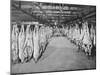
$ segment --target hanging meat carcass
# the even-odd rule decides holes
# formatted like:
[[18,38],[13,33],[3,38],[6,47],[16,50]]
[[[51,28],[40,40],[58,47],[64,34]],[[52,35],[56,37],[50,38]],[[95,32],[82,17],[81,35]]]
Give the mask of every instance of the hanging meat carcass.
[[91,25],[90,32],[90,37],[92,41],[94,36],[94,31],[92,23]]
[[71,29],[71,26],[69,30],[68,37],[71,41],[73,37],[74,28],[72,27]]
[[39,28],[37,24],[36,24],[33,32],[33,36],[34,46],[34,50],[33,54],[35,62],[37,62],[39,58],[40,54],[39,39]]
[[40,52],[41,56],[42,54],[45,50],[47,45],[49,36],[48,35],[48,30],[47,32],[48,28],[46,31],[46,28],[45,27],[41,27],[39,31],[39,40],[40,48]]
[[17,24],[15,25],[13,25],[13,27],[11,35],[12,35],[11,40],[11,54],[12,56],[11,55],[12,59],[11,57],[13,63],[17,63],[18,61],[18,36],[19,30],[18,32]]
[[26,37],[24,30],[24,25],[21,25],[21,29],[20,29],[18,41],[19,49],[19,57],[22,63],[24,62],[24,57],[25,59],[23,52],[25,40],[25,35]]
[[93,45],[96,46],[96,30],[94,30],[94,34]]
[[64,35],[67,36],[68,36],[68,28],[67,26],[64,30]]
[[94,25],[91,25],[90,34],[90,36],[94,46],[95,46],[96,42],[96,37],[95,39],[96,35],[96,31],[94,27],[92,26]]
[[50,37],[49,33],[50,35],[50,29],[47,25],[47,27],[45,27],[44,32],[45,30],[44,34],[45,33],[47,39],[51,38]]
[[86,21],[83,25],[84,29],[83,27],[83,41],[82,39],[83,44],[82,47],[84,48],[86,55],[91,55],[92,42],[91,41],[89,33],[88,24]]
[[52,27],[49,27],[49,34],[48,32],[49,39],[52,37],[53,33]]
[[34,51],[33,46],[34,48],[33,43],[32,34],[32,30],[30,29],[30,25],[27,25],[26,34],[25,42],[24,45],[23,50],[23,54],[25,58],[24,57],[25,62],[29,61],[32,57],[33,53],[33,49]]
[[47,40],[49,40],[51,37],[53,32],[51,27],[48,26],[44,28],[44,33],[45,35]]
[[68,34],[67,33],[68,36],[69,41],[71,37],[71,27],[69,27]]
[[75,43],[75,44],[79,46],[81,38],[80,40],[80,31],[77,23],[76,26],[73,32],[73,40]]
[[92,43],[92,48],[91,52],[92,56],[96,55],[96,31],[95,27],[91,24],[92,25],[90,30],[90,34]]

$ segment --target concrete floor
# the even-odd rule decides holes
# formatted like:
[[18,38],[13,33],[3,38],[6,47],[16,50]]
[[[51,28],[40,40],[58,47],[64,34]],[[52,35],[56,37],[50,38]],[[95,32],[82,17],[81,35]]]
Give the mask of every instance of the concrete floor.
[[92,69],[96,68],[96,64],[95,61],[96,63],[95,59],[88,59],[83,52],[77,52],[77,47],[71,43],[70,42],[67,38],[63,37],[55,37],[51,39],[49,44],[46,49],[46,50],[43,55],[37,63],[35,65],[35,63],[32,59],[30,62],[23,64],[17,64],[12,66],[12,73],[26,73],[43,72],[52,71],[56,71],[71,70],[86,69]]

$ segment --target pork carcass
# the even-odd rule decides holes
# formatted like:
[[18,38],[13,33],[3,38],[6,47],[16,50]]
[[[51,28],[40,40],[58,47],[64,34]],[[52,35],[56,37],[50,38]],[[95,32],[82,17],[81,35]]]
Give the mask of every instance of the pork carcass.
[[45,51],[46,45],[48,41],[47,41],[49,37],[48,35],[47,37],[47,33],[48,33],[45,29],[44,27],[44,29],[40,29],[39,32],[39,40],[40,52],[41,56],[44,51]]
[[91,41],[89,32],[87,23],[86,26],[85,25],[83,32],[84,32],[83,41],[82,39],[83,44],[84,45],[82,45],[86,53],[86,55],[91,55],[92,42]]
[[10,34],[12,34],[11,41],[11,53],[12,57],[11,55],[12,59],[12,62],[15,63],[18,61],[18,35],[19,31],[18,30],[17,25],[13,25],[12,33]]
[[34,50],[33,54],[35,62],[37,62],[39,58],[40,54],[39,49],[39,30],[38,25],[35,25],[35,27],[33,33],[33,38],[34,46]]
[[24,47],[23,52],[25,58],[25,62],[29,61],[32,57],[33,53],[33,49],[34,51],[33,46],[34,48],[33,43],[32,34],[32,30],[30,29],[30,25],[27,25],[26,33],[26,37],[24,45],[23,49]]
[[22,63],[24,62],[24,58],[25,58],[23,54],[24,45],[25,41],[25,34],[24,29],[24,25],[21,25],[21,29],[20,29],[18,41],[19,49],[19,57]]

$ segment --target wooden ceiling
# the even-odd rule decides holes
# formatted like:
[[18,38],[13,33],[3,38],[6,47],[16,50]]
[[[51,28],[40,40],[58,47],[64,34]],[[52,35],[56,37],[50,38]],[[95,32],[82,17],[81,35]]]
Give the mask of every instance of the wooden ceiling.
[[12,23],[14,21],[39,21],[41,23],[55,23],[53,22],[62,23],[66,23],[73,20],[77,19],[77,18],[94,16],[95,15],[96,17],[96,8],[95,6],[81,5],[65,4],[50,3],[38,2],[34,2],[30,1],[32,2],[26,1],[11,1],[11,19]]

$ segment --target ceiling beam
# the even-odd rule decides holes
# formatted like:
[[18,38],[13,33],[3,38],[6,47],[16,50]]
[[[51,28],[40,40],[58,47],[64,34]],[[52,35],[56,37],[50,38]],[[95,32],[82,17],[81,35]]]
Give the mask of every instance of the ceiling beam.
[[[63,15],[79,15],[81,13],[75,12],[62,12],[62,16]],[[55,12],[49,13],[49,12],[45,14],[48,16],[57,15],[61,14],[61,12]],[[10,13],[15,14],[24,14],[22,12],[17,10],[15,11],[11,10],[13,11]],[[39,15],[43,15],[43,13],[41,12],[33,12],[34,15],[37,15],[35,14]]]
[[48,21],[46,20],[44,20],[36,17],[38,16],[31,14],[28,12],[20,8],[13,4],[11,5],[18,10],[19,10],[28,15],[32,18],[37,20],[38,21],[46,23],[47,22],[48,24]]
[[[81,5],[71,4],[67,4],[61,3],[63,4],[55,3],[45,3],[47,2],[44,3],[43,1],[42,5],[47,6],[57,6],[61,5],[71,7],[90,7],[91,5]],[[37,3],[39,3],[38,1]],[[94,5],[92,5],[92,6],[93,6]]]
[[66,22],[69,23],[73,21],[75,21],[79,19],[86,19],[92,16],[95,16],[96,19],[96,10],[95,10],[93,11],[92,11],[85,15],[80,16],[82,17],[78,17],[71,19],[71,21]]
[[96,17],[96,12],[92,12],[94,13],[88,14],[84,17],[82,18],[85,19],[95,15]]
[[[48,6],[48,5],[47,6],[42,5],[42,3],[41,3],[41,7],[43,10],[59,10],[59,9],[62,9],[62,10],[72,10],[73,11],[73,10],[79,10],[80,12],[81,8],[78,7],[68,7],[68,6]],[[34,3],[33,5],[22,5],[22,7],[23,9],[29,9],[32,8],[34,5],[36,5],[36,3]],[[38,4],[37,5],[38,5]]]

